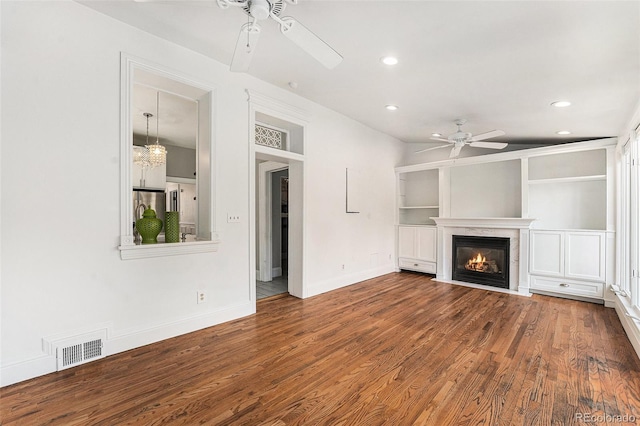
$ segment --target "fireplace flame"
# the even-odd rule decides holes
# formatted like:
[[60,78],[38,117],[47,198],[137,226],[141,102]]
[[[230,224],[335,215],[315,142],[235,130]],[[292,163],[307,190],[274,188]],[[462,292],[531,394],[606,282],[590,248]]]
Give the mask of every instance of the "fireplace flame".
[[466,270],[489,273],[498,273],[499,269],[495,261],[491,260],[487,261],[485,256],[479,253],[474,257],[470,258],[465,266]]

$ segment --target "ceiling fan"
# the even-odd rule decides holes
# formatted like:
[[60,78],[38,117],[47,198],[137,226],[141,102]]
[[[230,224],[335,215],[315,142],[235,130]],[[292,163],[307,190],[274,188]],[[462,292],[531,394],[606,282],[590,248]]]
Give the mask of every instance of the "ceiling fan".
[[465,124],[466,120],[462,119],[458,119],[454,121],[458,128],[456,132],[448,136],[446,139],[441,137],[431,137],[431,139],[449,143],[446,145],[442,145],[417,151],[416,153],[424,152],[447,147],[453,145],[449,158],[454,158],[458,156],[462,148],[466,145],[479,148],[502,149],[509,145],[506,143],[485,141],[483,140],[504,135],[505,135],[505,132],[501,130],[495,130],[476,135],[475,136],[470,133],[461,131],[461,126]]
[[250,63],[260,34],[261,28],[257,22],[269,18],[279,23],[281,33],[287,37],[326,67],[332,69],[342,61],[342,56],[312,32],[292,17],[281,16],[287,3],[295,5],[299,0],[217,0],[218,6],[223,9],[233,6],[241,7],[251,20],[242,26],[236,45],[230,69],[235,72],[247,72]]

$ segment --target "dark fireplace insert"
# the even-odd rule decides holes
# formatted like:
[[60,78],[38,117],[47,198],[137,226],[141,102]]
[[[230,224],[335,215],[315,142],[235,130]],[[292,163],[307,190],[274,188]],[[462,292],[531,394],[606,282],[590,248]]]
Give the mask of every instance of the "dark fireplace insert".
[[507,289],[509,288],[509,262],[510,242],[509,238],[453,235],[452,246],[452,276],[453,280],[480,284]]

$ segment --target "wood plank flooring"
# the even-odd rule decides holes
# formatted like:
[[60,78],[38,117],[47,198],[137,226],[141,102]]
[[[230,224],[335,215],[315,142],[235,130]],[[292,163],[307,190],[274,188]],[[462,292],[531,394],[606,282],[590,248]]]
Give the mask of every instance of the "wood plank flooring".
[[258,303],[258,314],[113,356],[102,360],[0,389],[0,419],[3,425],[149,425],[172,424],[249,425],[517,425],[640,424],[640,362],[627,339],[614,310],[598,305],[537,295],[529,298],[435,282],[423,274],[395,273],[304,300],[288,297]]

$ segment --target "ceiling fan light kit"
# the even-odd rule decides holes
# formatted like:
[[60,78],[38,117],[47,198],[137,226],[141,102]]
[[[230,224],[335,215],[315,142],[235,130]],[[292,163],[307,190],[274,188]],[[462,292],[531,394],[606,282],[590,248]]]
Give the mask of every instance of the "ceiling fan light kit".
[[295,19],[287,16],[280,16],[284,10],[287,3],[296,5],[298,0],[217,0],[218,6],[224,10],[232,6],[241,7],[246,14],[253,20],[241,28],[232,60],[230,70],[236,72],[247,72],[260,34],[260,28],[256,21],[264,20],[270,18],[280,25],[280,32],[328,69],[333,69],[343,60],[342,56],[329,45]]

